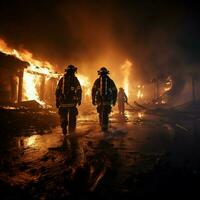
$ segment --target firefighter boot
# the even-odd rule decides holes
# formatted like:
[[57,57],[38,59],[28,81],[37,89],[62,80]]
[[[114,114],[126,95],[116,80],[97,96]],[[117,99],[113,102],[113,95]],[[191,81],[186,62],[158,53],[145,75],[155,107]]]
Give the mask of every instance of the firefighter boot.
[[107,132],[108,130],[108,124],[109,122],[108,117],[108,113],[105,109],[102,114],[102,116],[101,127],[103,132]]

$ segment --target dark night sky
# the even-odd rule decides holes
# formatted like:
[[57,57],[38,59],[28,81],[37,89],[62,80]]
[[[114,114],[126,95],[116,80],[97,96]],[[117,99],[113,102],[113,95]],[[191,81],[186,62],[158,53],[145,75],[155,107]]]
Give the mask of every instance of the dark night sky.
[[200,30],[199,25],[198,6],[190,1],[186,1],[172,2],[155,0],[143,1],[121,1],[113,0],[91,1],[85,0],[85,1],[33,0],[0,0],[0,37],[6,40],[6,42],[16,48],[22,48],[27,49],[33,53],[37,58],[45,59],[58,66],[63,70],[64,66],[70,63],[78,63],[82,68],[81,63],[86,63],[92,68],[96,61],[105,58],[105,65],[107,60],[114,65],[118,65],[128,58],[138,66],[140,72],[147,72],[155,73],[159,71],[181,70],[196,69],[200,61]]

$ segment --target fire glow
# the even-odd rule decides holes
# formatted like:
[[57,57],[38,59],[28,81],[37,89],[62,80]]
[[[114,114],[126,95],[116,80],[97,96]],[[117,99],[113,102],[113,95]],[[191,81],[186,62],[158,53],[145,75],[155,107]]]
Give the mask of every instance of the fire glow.
[[21,60],[29,63],[29,66],[24,70],[23,77],[23,99],[21,100],[35,100],[44,106],[44,102],[40,100],[38,92],[38,86],[40,81],[40,77],[41,75],[45,75],[47,77],[56,77],[57,75],[51,70],[49,69],[53,69],[53,67],[49,62],[45,61],[41,61],[34,59],[32,53],[26,50],[18,51],[9,47],[8,46],[5,42],[4,40],[0,39],[0,51],[8,55],[12,55]]
[[[29,63],[29,65],[25,70],[24,68],[23,79],[23,96],[22,100],[35,100],[41,104],[41,105],[45,105],[45,104],[40,98],[39,91],[41,84],[41,79],[44,78],[44,82],[50,78],[53,77],[58,79],[61,75],[53,72],[53,67],[49,62],[40,60],[34,59],[32,53],[26,50],[19,50],[13,49],[8,46],[4,40],[0,39],[0,51],[8,55],[12,55],[19,59],[28,63]],[[91,89],[90,83],[88,77],[84,76],[85,75],[78,74],[77,76],[82,86],[83,86],[85,95],[90,95],[90,87]]]
[[171,76],[168,76],[165,83],[164,91],[166,92],[171,90],[173,85],[172,79]]
[[45,70],[46,73],[48,73],[51,71],[48,69],[53,69],[53,66],[47,61],[43,61],[35,59],[33,57],[32,53],[24,49],[19,51],[15,49],[13,49],[9,47],[8,46],[4,40],[0,39],[0,51],[1,51],[6,54],[15,56],[16,57],[21,60],[29,63],[30,65],[30,70],[34,70],[32,69],[37,67],[36,66],[43,68],[40,70],[43,74]]
[[121,66],[121,70],[123,71],[124,77],[123,83],[123,87],[127,96],[129,96],[129,80],[131,69],[132,63],[128,60],[126,60],[124,64]]
[[85,96],[90,96],[91,92],[91,85],[88,77],[85,76],[81,74],[77,74],[77,77],[80,82],[81,86],[83,86],[83,88]]
[[37,88],[37,86],[40,80],[40,77],[28,72],[27,71],[27,70],[24,71],[23,88],[23,93],[24,91],[23,99],[26,100],[35,100],[41,104],[44,105],[44,102],[40,100]]
[[138,117],[139,119],[143,119],[144,115],[144,113],[142,112],[138,112]]
[[[13,49],[8,46],[4,40],[0,39],[0,51],[8,55],[12,55],[23,61],[30,63],[28,67],[24,69],[23,76],[23,91],[22,100],[25,101],[30,100],[34,100],[38,102],[43,105],[45,105],[45,103],[43,97],[41,97],[41,89],[42,84],[46,83],[47,79],[54,78],[58,80],[61,76],[64,76],[61,74],[55,73],[53,70],[54,68],[48,61],[38,60],[34,58],[32,53],[26,50],[19,50]],[[133,63],[128,60],[124,60],[126,61],[121,65],[120,69],[123,71],[123,76],[118,79],[124,89],[127,96],[130,97],[131,90],[130,85],[131,74],[132,64]],[[78,80],[79,80],[83,90],[83,94],[86,98],[90,97],[91,93],[92,86],[90,78],[87,75],[78,73],[77,76]],[[135,91],[136,95],[139,99],[143,98],[144,95],[143,86],[138,86],[137,90]]]
[[144,91],[144,85],[142,86],[143,85],[138,85],[137,88],[138,89],[137,93],[137,97],[138,99],[142,99],[144,95],[143,89]]

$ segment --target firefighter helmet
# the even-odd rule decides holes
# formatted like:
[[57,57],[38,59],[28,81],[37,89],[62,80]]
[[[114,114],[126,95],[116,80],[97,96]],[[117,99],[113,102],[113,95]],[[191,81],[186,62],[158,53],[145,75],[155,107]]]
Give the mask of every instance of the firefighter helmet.
[[99,71],[98,69],[98,75],[107,74],[109,74],[109,72],[106,67],[102,67],[102,69],[101,67]]
[[65,70],[65,72],[76,73],[77,71],[77,67],[76,67],[73,65],[68,65],[68,66]]

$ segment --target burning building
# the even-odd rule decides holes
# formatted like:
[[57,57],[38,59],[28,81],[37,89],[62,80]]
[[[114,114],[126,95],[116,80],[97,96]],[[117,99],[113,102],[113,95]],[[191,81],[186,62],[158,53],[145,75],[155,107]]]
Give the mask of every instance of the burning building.
[[52,73],[46,68],[36,67],[25,61],[23,61],[13,55],[10,55],[0,52],[0,80],[1,84],[0,89],[0,95],[1,93],[0,102],[2,104],[11,104],[20,103],[24,101],[34,100],[41,104],[45,102],[50,105],[53,105],[54,101],[54,94],[55,88],[57,83],[58,75]]
[[25,68],[29,65],[27,62],[22,61],[11,55],[7,55],[3,53],[0,52],[0,93],[1,97],[0,98],[0,102],[1,104],[21,102],[22,100],[23,86],[23,72]]

